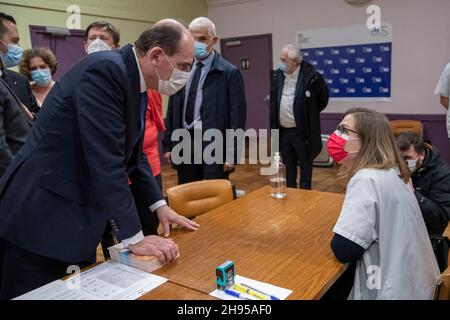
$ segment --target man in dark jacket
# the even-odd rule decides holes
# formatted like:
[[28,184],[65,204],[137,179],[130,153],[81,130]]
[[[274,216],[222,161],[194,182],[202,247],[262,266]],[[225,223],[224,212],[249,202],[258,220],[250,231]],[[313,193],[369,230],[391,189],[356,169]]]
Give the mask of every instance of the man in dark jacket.
[[27,78],[21,74],[6,68],[8,68],[16,66],[22,55],[22,50],[19,46],[20,39],[18,29],[16,25],[16,20],[10,15],[0,12],[0,18],[4,20],[8,27],[10,36],[9,44],[16,46],[17,50],[15,53],[9,53],[10,57],[7,60],[8,64],[6,65],[0,58],[0,76],[4,81],[12,90],[23,105],[28,108],[29,111],[36,114],[40,109],[32,92],[31,86]]
[[310,64],[303,60],[299,50],[289,43],[283,47],[280,58],[281,62],[278,70],[274,71],[272,75],[270,101],[270,117],[271,129],[280,129],[280,147],[283,161],[286,167],[287,187],[297,188],[297,166],[300,162],[300,180],[299,184],[301,189],[311,189],[313,162],[314,158],[320,153],[322,146],[320,119],[320,112],[327,106],[329,97],[327,85],[320,73],[316,72]]
[[[244,83],[239,69],[227,61],[218,53],[212,49],[218,40],[213,23],[208,18],[200,17],[191,22],[189,29],[195,40],[195,59],[190,78],[185,88],[170,98],[166,120],[166,130],[163,142],[163,150],[166,160],[173,163],[177,171],[179,184],[206,179],[228,179],[230,173],[234,171],[240,144],[236,142],[232,156],[233,160],[216,158],[214,163],[207,164],[202,156],[200,161],[194,161],[194,154],[203,153],[207,145],[198,139],[194,139],[195,132],[199,133],[196,137],[201,137],[204,132],[210,129],[216,129],[221,132],[225,146],[226,134],[226,129],[244,129],[246,117],[246,105]],[[178,129],[187,130],[191,138],[189,149],[190,153],[189,157],[191,161],[176,161],[175,157],[187,156],[171,153],[178,142],[172,142],[172,133]],[[227,152],[226,147],[223,147],[223,154],[226,158]],[[180,143],[187,143],[183,139]],[[200,146],[197,150],[195,145]]]
[[[5,81],[0,78],[0,178],[12,160],[19,150],[24,145],[31,125],[31,118],[29,118],[17,97]],[[8,48],[7,44],[11,42],[12,33],[9,28],[13,23],[0,17],[0,50],[2,56],[8,53]]]
[[395,140],[403,158],[407,161],[412,174],[411,178],[415,190],[414,192],[420,206],[426,226],[428,230],[441,272],[446,268],[448,260],[448,239],[443,237],[444,232],[450,219],[450,168],[440,157],[437,151],[425,144],[422,137],[415,133],[411,132],[406,132],[400,134]]

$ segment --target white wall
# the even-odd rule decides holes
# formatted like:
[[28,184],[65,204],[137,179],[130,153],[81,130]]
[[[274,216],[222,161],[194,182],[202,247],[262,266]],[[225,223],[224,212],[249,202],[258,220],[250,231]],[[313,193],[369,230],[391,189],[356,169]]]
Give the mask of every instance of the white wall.
[[[385,103],[347,103],[331,102],[324,112],[342,112],[352,106],[367,106],[374,107],[381,112],[387,113],[420,114],[442,114],[446,111],[440,106],[438,97],[434,96],[434,91],[442,69],[450,60],[450,0],[374,0],[370,3],[381,6],[382,20],[393,24],[392,101]],[[351,6],[343,0],[257,0],[228,6],[209,8],[208,15],[215,22],[219,36],[223,38],[270,33],[273,35],[274,67],[278,64],[279,49],[286,43],[294,43],[296,32],[300,30],[361,24],[365,24],[367,17],[366,6]]]

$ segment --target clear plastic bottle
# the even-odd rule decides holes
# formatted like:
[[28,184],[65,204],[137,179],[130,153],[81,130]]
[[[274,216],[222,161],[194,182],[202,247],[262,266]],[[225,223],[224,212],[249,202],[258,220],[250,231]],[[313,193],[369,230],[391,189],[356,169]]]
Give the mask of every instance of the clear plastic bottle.
[[272,164],[270,180],[271,192],[271,197],[280,199],[287,197],[286,190],[286,172],[284,164],[281,161],[281,157],[279,152],[276,152],[274,156],[274,160]]

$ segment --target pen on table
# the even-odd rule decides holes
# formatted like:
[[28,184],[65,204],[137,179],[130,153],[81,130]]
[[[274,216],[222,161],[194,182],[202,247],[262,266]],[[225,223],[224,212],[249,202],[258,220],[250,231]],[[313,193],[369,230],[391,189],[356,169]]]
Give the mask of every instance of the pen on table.
[[236,292],[232,290],[226,289],[224,292],[229,295],[237,298],[248,300],[252,300],[251,298],[246,295],[242,293]]
[[262,295],[266,297],[266,299],[275,300],[281,300],[278,297],[268,294],[262,291],[250,286],[243,283],[241,283],[240,286],[241,286],[245,289],[247,289],[251,291],[253,291]]
[[238,284],[233,285],[233,289],[237,290],[237,291],[251,295],[261,300],[270,300],[270,297],[266,295],[262,294],[248,288],[242,286]]

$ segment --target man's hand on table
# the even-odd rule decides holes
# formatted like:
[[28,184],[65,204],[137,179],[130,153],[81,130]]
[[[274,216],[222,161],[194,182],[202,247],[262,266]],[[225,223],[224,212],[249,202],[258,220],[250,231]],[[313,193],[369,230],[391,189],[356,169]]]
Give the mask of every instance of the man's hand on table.
[[145,237],[142,241],[133,245],[129,245],[129,249],[136,254],[146,256],[156,256],[162,264],[167,264],[171,262],[178,256],[179,252],[178,245],[171,239],[166,238],[170,235],[170,228],[171,224],[177,224],[190,230],[195,231],[197,230],[199,226],[196,222],[192,221],[185,217],[178,215],[176,212],[166,205],[164,205],[156,210],[159,220],[163,227],[164,231],[164,237],[154,235]]
[[167,264],[174,260],[177,256],[179,252],[178,246],[173,240],[157,236],[151,235],[153,236],[146,236],[143,240],[138,243],[133,245],[129,245],[129,249],[134,253],[139,255],[148,256],[154,256],[158,258],[162,264]]
[[176,224],[182,227],[184,227],[190,230],[196,231],[200,225],[195,222],[187,218],[177,214],[176,212],[166,205],[164,205],[156,210],[159,220],[163,227],[164,233],[164,237],[168,237],[170,234],[170,228],[171,224]]

